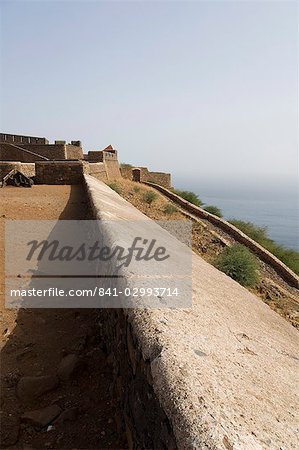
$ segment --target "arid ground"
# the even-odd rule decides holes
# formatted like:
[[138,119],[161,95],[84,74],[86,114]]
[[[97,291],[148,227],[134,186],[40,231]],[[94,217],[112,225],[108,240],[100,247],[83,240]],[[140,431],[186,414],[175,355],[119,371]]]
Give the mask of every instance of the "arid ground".
[[[116,449],[126,447],[125,443],[120,441],[116,430],[114,400],[111,396],[111,370],[104,353],[99,331],[100,327],[96,310],[84,309],[32,309],[6,310],[4,304],[4,222],[8,219],[32,219],[36,220],[55,219],[89,219],[88,207],[83,187],[79,186],[34,186],[30,189],[7,187],[0,190],[0,213],[1,235],[0,247],[1,263],[1,285],[0,289],[1,301],[0,331],[1,337],[1,448],[26,449]],[[16,395],[16,388],[20,379],[25,376],[47,376],[46,380],[55,379],[57,370],[64,357],[67,375],[57,386],[37,398],[24,383]],[[30,418],[26,417],[28,411],[39,410],[48,406],[47,414],[57,416],[44,427],[36,426]],[[35,420],[43,419],[41,410]]]
[[[96,310],[84,309],[29,309],[9,310],[4,307],[4,220],[89,219],[89,211],[83,186],[34,186],[30,189],[7,187],[0,190],[0,256],[1,260],[0,281],[1,313],[0,317],[1,371],[1,448],[22,449],[110,449],[128,448],[124,438],[117,435],[116,416],[116,401],[111,390],[111,368],[105,354],[105,347],[101,339],[101,324]],[[252,291],[294,325],[298,327],[298,301],[296,293],[266,267],[262,266],[260,284]],[[186,217],[170,201],[158,193],[151,205],[144,200],[144,194],[152,189],[123,179],[114,183],[113,188],[140,210],[150,217],[157,220],[182,219]],[[204,222],[193,224],[192,249],[209,262],[224,249],[223,240],[230,239]],[[46,376],[47,384],[53,382],[53,387],[37,397],[28,384],[19,383],[22,378],[29,376],[34,378]],[[66,366],[66,377],[55,384],[57,372],[63,362]],[[43,426],[36,425],[37,420],[48,422]],[[47,421],[47,413],[56,417]],[[29,412],[37,409],[33,419]],[[46,413],[40,410],[47,408]]]

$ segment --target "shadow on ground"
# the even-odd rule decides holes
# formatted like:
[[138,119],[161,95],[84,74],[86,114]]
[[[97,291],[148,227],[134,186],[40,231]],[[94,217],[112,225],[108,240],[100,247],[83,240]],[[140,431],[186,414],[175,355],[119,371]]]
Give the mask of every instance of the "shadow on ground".
[[[111,379],[111,368],[107,361],[101,336],[98,311],[94,309],[19,309],[14,324],[8,325],[4,332],[8,336],[5,344],[1,351],[1,448],[28,449],[112,449],[125,448],[126,444],[118,436],[115,418],[116,412],[116,399],[112,398]],[[83,186],[72,186],[69,199],[59,218],[64,220],[79,219],[91,219]],[[27,412],[39,410],[33,417]],[[47,424],[37,425],[42,422]]]

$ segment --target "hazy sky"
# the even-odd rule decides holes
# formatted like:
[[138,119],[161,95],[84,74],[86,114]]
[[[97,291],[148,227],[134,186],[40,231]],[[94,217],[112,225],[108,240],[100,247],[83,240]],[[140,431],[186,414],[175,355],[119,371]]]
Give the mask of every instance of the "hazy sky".
[[297,3],[293,1],[130,1],[1,1],[1,129],[6,132],[46,136],[50,139],[81,139],[86,150],[100,149],[111,143],[119,150],[121,161],[147,166],[151,169],[169,171],[180,177],[189,175],[190,179],[220,176],[246,178],[250,177],[295,176],[297,171],[297,101]]

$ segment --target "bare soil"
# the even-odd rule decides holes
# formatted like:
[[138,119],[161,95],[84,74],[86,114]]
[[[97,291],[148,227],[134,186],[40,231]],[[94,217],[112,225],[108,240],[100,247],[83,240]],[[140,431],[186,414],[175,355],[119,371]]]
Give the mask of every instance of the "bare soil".
[[[258,296],[274,310],[286,319],[295,327],[299,328],[299,299],[298,290],[289,285],[270,267],[260,260],[260,282],[250,291]],[[108,184],[122,196],[150,218],[161,221],[170,220],[181,220],[186,219],[186,213],[170,200],[157,191],[148,186],[125,179]],[[231,244],[235,242],[230,236],[210,223],[206,220],[196,220],[192,218],[192,214],[188,214],[188,218],[192,220],[192,247],[195,252],[211,264],[220,253],[225,249],[225,242]],[[145,202],[145,194],[150,191],[155,193],[155,199],[150,203]]]
[[[6,219],[32,219],[36,220],[55,219],[90,219],[84,190],[82,186],[34,186],[30,189],[9,187],[0,190],[0,225],[1,229],[0,252],[1,257],[0,280],[0,298],[1,302],[0,317],[1,371],[1,449],[117,449],[127,447],[126,443],[118,437],[115,416],[115,402],[111,390],[111,368],[103,351],[104,346],[100,336],[100,325],[96,310],[86,309],[30,309],[8,310],[4,304],[4,224]],[[16,386],[21,377],[28,376],[55,375],[62,358],[70,354],[76,355],[80,360],[80,370],[75,371],[69,379],[60,382],[56,388],[36,399],[21,401],[16,394]],[[22,422],[21,417],[25,412],[43,408],[51,405],[58,405],[67,417],[65,421],[51,421],[48,425],[41,428]]]

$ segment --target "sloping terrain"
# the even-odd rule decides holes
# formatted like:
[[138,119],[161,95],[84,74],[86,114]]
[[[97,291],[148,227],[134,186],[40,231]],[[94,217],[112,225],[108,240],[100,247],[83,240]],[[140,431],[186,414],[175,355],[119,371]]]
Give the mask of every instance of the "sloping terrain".
[[[152,219],[161,221],[168,220],[181,220],[186,219],[185,212],[167,198],[152,188],[142,184],[125,179],[115,181],[109,185],[123,197],[145,214]],[[279,277],[273,269],[264,263],[260,261],[261,273],[260,281],[255,287],[249,290],[259,296],[262,300],[296,327],[299,328],[299,297],[298,290],[289,286],[284,280]],[[225,247],[226,243],[233,244],[235,242],[233,238],[204,219],[200,220],[193,218],[189,213],[187,217],[193,219],[192,228],[192,247],[194,251],[208,262],[212,263],[216,256],[220,254]],[[155,198],[150,204],[145,200],[147,192],[155,192]]]

